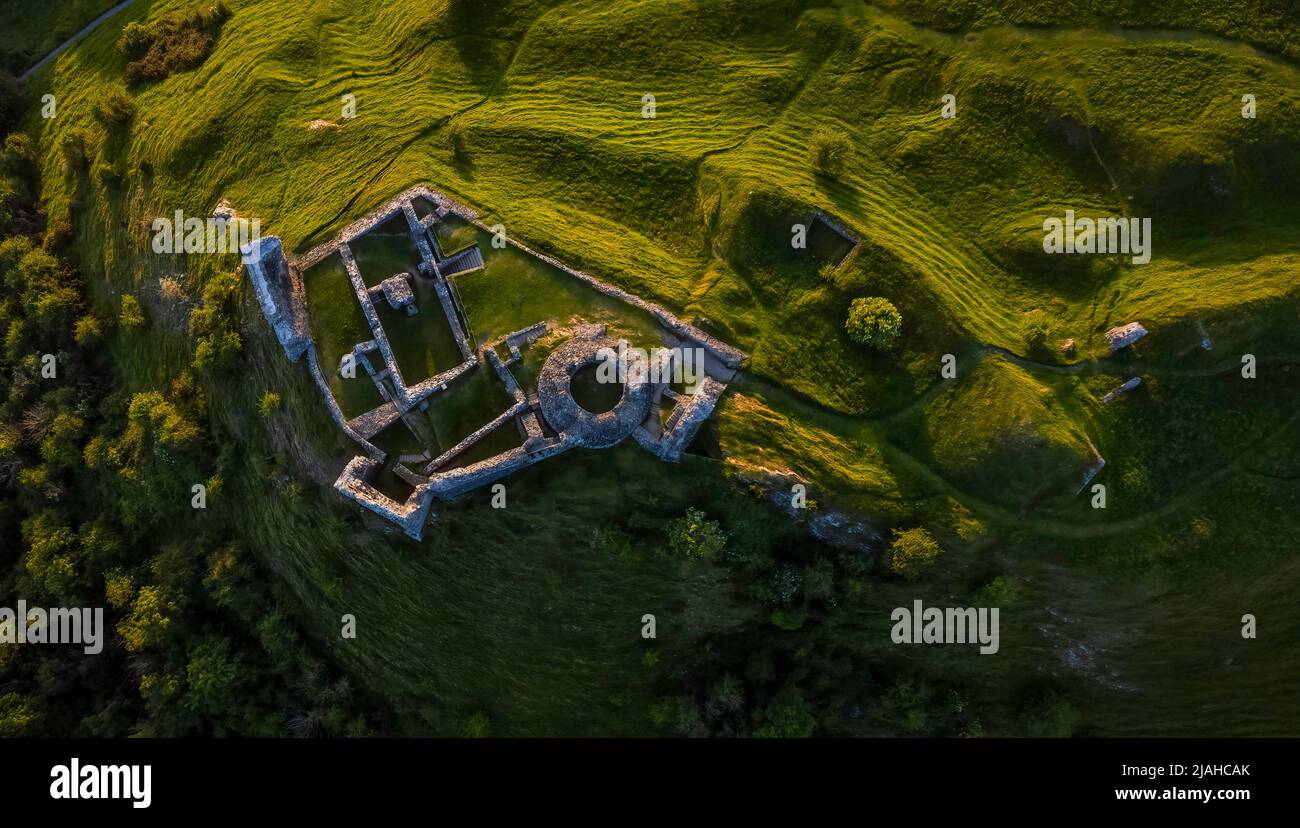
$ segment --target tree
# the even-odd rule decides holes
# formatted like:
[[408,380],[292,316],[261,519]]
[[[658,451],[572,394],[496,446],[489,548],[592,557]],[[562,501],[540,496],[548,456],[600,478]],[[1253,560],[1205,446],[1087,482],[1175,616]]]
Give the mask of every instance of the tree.
[[194,359],[192,365],[197,370],[219,369],[231,366],[242,350],[242,340],[235,331],[226,331],[210,335],[199,340],[196,346]]
[[976,593],[982,606],[997,607],[1007,607],[1012,606],[1020,599],[1021,591],[1018,582],[1010,576],[999,575],[983,587]]
[[0,231],[5,231],[13,225],[25,199],[25,194],[20,188],[16,180],[7,176],[0,179]]
[[269,417],[281,408],[282,401],[279,393],[267,390],[260,403],[259,410],[264,419]]
[[30,136],[23,132],[13,132],[5,137],[3,159],[6,172],[31,177],[37,174],[35,146]]
[[21,291],[23,285],[18,268],[19,263],[28,253],[34,249],[31,239],[20,236],[15,236],[0,241],[0,276],[5,286],[15,291]]
[[891,302],[881,297],[863,297],[856,299],[851,303],[845,325],[845,331],[852,340],[860,344],[882,350],[889,349],[901,334],[902,316]]
[[10,692],[0,697],[0,738],[10,738],[27,735],[31,726],[40,718],[28,699],[14,692]]
[[171,447],[180,447],[196,440],[200,433],[198,425],[183,414],[173,402],[167,400],[157,391],[139,393],[133,396],[128,407],[128,433],[131,427],[138,425],[152,434],[156,434],[163,445]]
[[41,445],[41,456],[45,463],[52,467],[77,467],[82,457],[81,440],[84,434],[85,424],[84,419],[72,412],[61,412],[56,416]]
[[98,99],[92,108],[92,113],[95,119],[109,131],[122,127],[129,123],[136,113],[136,102],[124,89],[111,88]]
[[916,580],[936,565],[941,548],[929,531],[921,527],[905,530],[894,530],[890,550],[891,570],[909,580]]
[[230,712],[236,705],[246,668],[233,653],[228,639],[212,635],[204,638],[189,650],[189,661],[186,668],[186,690],[183,702],[185,708],[206,719],[217,719]]
[[816,726],[816,720],[797,687],[788,685],[775,696],[763,710],[759,717],[761,724],[755,728],[753,735],[760,738],[808,738],[812,736]]
[[3,355],[5,360],[11,362],[18,362],[26,348],[28,330],[25,319],[15,319],[10,322],[3,343]]
[[82,347],[89,347],[97,344],[104,334],[99,320],[93,315],[85,314],[76,322],[74,330],[74,337],[77,344]]
[[165,599],[159,587],[150,585],[141,588],[132,604],[130,614],[118,622],[117,631],[127,652],[138,652],[147,646],[152,646],[162,643],[171,621],[170,615],[177,609],[173,603]]
[[120,53],[129,59],[139,58],[147,50],[152,40],[152,36],[148,27],[138,22],[129,22],[123,29],[117,43],[117,47]]
[[192,309],[190,315],[190,331],[197,343],[193,364],[196,370],[219,369],[233,364],[242,349],[242,340],[234,329],[234,310],[241,284],[239,272],[222,272],[208,281],[203,290],[202,304]]
[[703,559],[711,559],[717,557],[726,545],[727,536],[717,521],[711,520],[700,510],[690,506],[683,517],[668,522],[667,529],[670,547],[676,554]]
[[1052,320],[1050,315],[1041,309],[1035,309],[1025,314],[1023,323],[1024,341],[1029,351],[1035,351],[1041,349],[1046,343],[1051,335],[1052,325]]
[[76,534],[54,512],[46,511],[24,521],[21,528],[22,536],[29,547],[23,563],[28,574],[44,589],[59,599],[68,598],[76,573],[76,562],[74,558],[77,546]]
[[11,286],[21,286],[21,298],[28,311],[28,318],[42,330],[48,333],[65,331],[70,328],[81,307],[82,302],[77,277],[59,260],[41,248],[33,248],[23,254],[14,271],[7,275],[6,281]]
[[847,134],[841,131],[827,128],[820,128],[813,133],[810,143],[810,160],[816,170],[833,178],[842,175],[853,152],[853,146]]
[[490,734],[490,720],[487,714],[483,711],[477,711],[465,722],[461,729],[461,735],[467,738],[487,738]]
[[462,160],[467,157],[468,145],[466,130],[463,124],[458,121],[452,121],[445,127],[445,136],[452,149],[453,159]]
[[71,325],[73,320],[82,309],[80,291],[70,286],[57,285],[35,295],[35,302],[30,305],[32,319],[43,332],[52,333],[66,331]]
[[[180,509],[188,510],[190,487],[208,473],[202,460],[203,399],[186,397],[173,383],[172,398],[165,398],[160,391],[141,392],[132,396],[126,407],[125,427],[115,435],[110,429],[96,436],[106,440],[90,439],[83,455],[88,468],[116,469],[113,486],[122,521],[128,525],[146,525]],[[215,495],[209,479],[208,497]]]
[[121,302],[120,324],[126,328],[138,328],[144,325],[144,317],[142,308],[136,297],[130,294],[123,294]]

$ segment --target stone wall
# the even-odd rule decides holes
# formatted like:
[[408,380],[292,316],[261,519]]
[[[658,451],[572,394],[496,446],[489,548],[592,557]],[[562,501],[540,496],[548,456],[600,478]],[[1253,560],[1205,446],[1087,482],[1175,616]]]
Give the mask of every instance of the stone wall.
[[334,484],[334,488],[341,494],[398,526],[409,536],[416,540],[420,540],[432,503],[432,492],[428,482],[418,481],[412,493],[405,502],[399,503],[380,492],[371,485],[374,476],[381,468],[380,461],[360,456],[350,461]]
[[530,452],[522,448],[513,449],[486,460],[463,467],[431,475],[429,481],[432,492],[441,499],[450,499],[496,481],[512,473],[559,454],[575,446],[575,442],[562,439],[541,450]]
[[[506,241],[518,249],[555,267],[606,295],[650,313],[663,326],[678,336],[698,344],[731,369],[739,368],[747,356],[742,352],[718,340],[696,327],[685,322],[661,306],[591,276],[507,236]],[[371,227],[403,211],[413,197],[424,197],[435,205],[439,215],[451,213],[491,234],[491,227],[480,220],[477,211],[449,196],[423,185],[417,185],[397,195],[362,218],[348,225],[336,239],[312,249],[296,263],[304,270],[336,250],[340,243],[363,233]]]
[[[646,431],[642,423],[658,417],[657,403],[667,386],[644,380],[625,384],[623,401],[612,411],[595,416],[572,401],[569,383],[576,361],[595,342],[605,345],[603,325],[580,326],[574,339],[552,352],[564,366],[548,359],[539,378],[540,396],[529,399],[506,366],[520,358],[520,347],[533,342],[548,329],[544,321],[504,337],[512,358],[503,364],[493,346],[484,353],[516,403],[428,464],[423,477],[398,463],[392,471],[413,487],[412,494],[400,504],[371,485],[386,456],[368,440],[479,363],[441,265],[446,263],[429,228],[449,212],[490,233],[472,208],[422,185],[406,190],[347,226],[339,235],[290,263],[273,236],[250,269],[262,308],[292,360],[307,353],[310,370],[334,422],[366,452],[350,461],[334,485],[341,494],[402,528],[410,536],[419,540],[434,498],[451,499],[575,447],[612,445],[630,434],[663,460],[677,461],[747,356],[677,317],[660,306],[603,282],[511,239],[509,243],[610,297],[651,314],[665,330],[666,342],[676,337],[682,347],[701,347],[706,353],[706,376],[693,395],[679,398],[667,428],[657,435]],[[401,212],[422,256],[421,272],[431,279],[465,362],[411,387],[406,387],[374,304],[381,289],[368,290],[347,243]],[[353,350],[388,402],[350,422],[344,417],[321,369],[310,338],[299,273],[334,253],[340,256],[374,338]],[[526,445],[460,468],[437,471],[514,417]],[[543,423],[538,409],[564,403],[563,422]],[[434,207],[434,215],[421,219],[415,212],[411,198],[425,197]],[[377,350],[385,366],[378,374],[365,355]],[[392,384],[393,394],[380,381],[386,376]],[[481,254],[470,264],[481,266]],[[646,410],[653,399],[656,411]]]
[[[685,322],[658,304],[651,302],[575,269],[552,257],[535,250],[507,236],[507,242],[523,252],[547,263],[588,285],[603,294],[649,313],[666,329],[684,340],[699,345],[730,369],[740,368],[747,355],[713,337],[696,327]],[[468,220],[481,229],[491,233],[491,228],[478,218]]]
[[466,437],[454,446],[433,460],[424,470],[426,475],[434,473],[437,469],[451,461],[497,429],[504,426],[510,419],[529,410],[527,402],[520,402],[506,410],[489,422]]
[[314,344],[307,351],[309,370],[320,392],[331,417],[341,430],[362,448],[369,457],[381,459],[385,454],[350,426],[348,421],[341,410],[325,377],[321,372]]
[[711,414],[727,385],[706,376],[695,393],[684,397],[680,397],[661,433],[656,435],[642,425],[632,434],[640,445],[661,459],[670,462],[678,462],[703,423]]
[[338,252],[345,266],[356,297],[374,337],[374,341],[389,372],[390,377],[398,396],[399,407],[405,409],[408,390],[404,384],[389,342],[361,274],[350,249],[345,243],[338,247]]
[[310,348],[311,340],[303,287],[297,271],[292,268],[284,255],[280,241],[277,237],[271,236],[252,240],[241,249],[247,271],[263,313],[291,362],[296,362]]

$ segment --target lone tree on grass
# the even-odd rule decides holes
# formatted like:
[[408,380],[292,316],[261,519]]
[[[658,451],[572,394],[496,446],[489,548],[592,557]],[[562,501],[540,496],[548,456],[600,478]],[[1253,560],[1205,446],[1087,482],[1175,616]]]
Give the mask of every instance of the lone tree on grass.
[[710,520],[703,511],[690,506],[683,517],[670,521],[666,527],[670,546],[675,553],[702,559],[712,559],[717,557],[726,545],[727,536],[717,521]]
[[906,530],[894,530],[890,551],[891,570],[909,580],[917,580],[936,565],[941,549],[937,542],[927,529],[920,527]]
[[269,390],[265,392],[259,406],[260,415],[265,418],[269,418],[281,409],[282,404],[282,400],[279,394]]
[[136,114],[136,104],[132,96],[122,89],[110,88],[107,92],[103,93],[92,107],[92,116],[109,132],[126,126]]
[[1025,314],[1023,331],[1025,343],[1030,352],[1044,348],[1052,332],[1052,319],[1050,315],[1041,309],[1035,309]]
[[883,350],[889,348],[897,339],[901,331],[902,321],[901,315],[892,303],[881,297],[863,297],[852,301],[845,324],[845,331],[852,340],[860,344]]
[[818,171],[828,176],[835,177],[842,175],[853,152],[853,146],[847,134],[841,131],[827,128],[820,128],[813,133],[810,143],[810,158],[813,165]]
[[468,159],[468,141],[465,127],[460,121],[450,121],[445,128],[445,136],[452,150],[453,159],[462,161]]
[[121,299],[121,307],[119,320],[121,325],[126,328],[140,328],[145,322],[142,307],[134,295],[124,294]]

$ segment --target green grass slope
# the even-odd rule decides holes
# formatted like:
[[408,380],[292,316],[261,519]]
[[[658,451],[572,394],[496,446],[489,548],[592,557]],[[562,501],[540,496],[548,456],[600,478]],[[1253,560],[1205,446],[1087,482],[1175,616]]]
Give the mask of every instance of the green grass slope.
[[[1035,4],[990,3],[988,16],[921,2],[890,12],[852,2],[665,0],[548,2],[230,3],[232,14],[202,65],[129,90],[138,108],[128,128],[108,132],[93,116],[94,105],[125,84],[115,41],[123,23],[166,18],[190,3],[139,3],[37,74],[29,92],[56,94],[60,116],[45,121],[34,106],[24,125],[37,141],[50,220],[69,223],[97,310],[113,316],[123,291],[151,296],[160,276],[181,274],[191,296],[236,258],[152,255],[148,227],[154,215],[208,215],[222,198],[300,253],[402,189],[423,181],[463,199],[523,242],[709,325],[752,356],[747,373],[717,413],[717,453],[734,466],[796,471],[833,507],[862,510],[882,528],[931,524],[953,556],[938,585],[971,594],[999,572],[1025,580],[1035,607],[1086,606],[1098,582],[1118,590],[1112,615],[1090,615],[1081,638],[1130,634],[1116,667],[1148,702],[1174,685],[1140,666],[1176,617],[1148,604],[1175,577],[1268,601],[1287,622],[1300,620],[1265,583],[1280,557],[1247,521],[1246,491],[1263,500],[1280,525],[1294,526],[1294,468],[1263,465],[1287,423],[1286,374],[1297,358],[1300,69],[1264,24],[1240,28],[1182,6],[1071,18]],[[659,606],[680,625],[662,649],[684,654],[700,640],[757,621],[717,571],[680,569],[644,552],[665,545],[659,522],[727,485],[720,462],[696,456],[679,468],[658,465],[634,447],[558,461],[511,480],[514,507],[498,515],[472,496],[443,515],[422,547],[393,538],[357,516],[326,488],[349,453],[300,367],[284,364],[248,291],[243,297],[244,374],[208,378],[215,430],[244,446],[228,494],[251,548],[295,589],[303,624],[370,688],[398,699],[409,731],[453,732],[466,716],[488,709],[502,734],[645,732],[651,693],[635,619]],[[1153,218],[1154,258],[1147,266],[1112,258],[1065,261],[1042,254],[1041,221],[1066,209]],[[164,385],[190,361],[188,330],[155,301],[146,331],[114,336],[109,345],[128,391]],[[904,314],[901,341],[884,353],[855,346],[841,329],[851,299],[884,295]],[[790,249],[791,226],[820,208],[864,239],[837,267]],[[1106,458],[1115,507],[1103,512],[1069,495],[1093,444]],[[1210,521],[1227,544],[1252,547],[1236,577],[1215,564],[1215,545],[1184,543],[1192,515]],[[834,177],[813,169],[809,139],[824,127],[844,133],[854,152]],[[1272,674],[1257,667],[1250,692],[1291,732],[1299,726]],[[1137,318],[1154,332],[1134,353],[1106,358],[1102,331]],[[1142,391],[1103,411],[1097,400],[1135,369],[1151,377]],[[1236,372],[1241,352],[1258,354],[1269,378],[1243,395]],[[1039,310],[1052,324],[1046,352],[1026,353],[1026,315]],[[267,423],[254,414],[262,392],[273,387],[285,395],[284,420]],[[341,613],[362,619],[366,645],[351,648],[335,639]],[[90,145],[87,170],[68,165],[60,145],[80,132]],[[1183,709],[1224,703],[1211,686],[1179,689]],[[1133,710],[1086,719],[1099,732],[1134,728]],[[1039,663],[1018,662],[1029,673],[1061,654],[1025,629]],[[1185,675],[1198,658],[1191,645],[1168,656]],[[939,381],[942,355],[957,356],[958,379]],[[1203,324],[1219,343],[1210,355],[1194,351]],[[1255,94],[1260,117],[1241,119],[1240,96]],[[940,96],[957,95],[958,118],[940,118]],[[341,318],[347,297],[312,298]],[[592,532],[613,516],[620,543]],[[1078,340],[1076,358],[1055,352],[1064,337]],[[342,118],[343,96],[355,95],[356,118]],[[866,605],[887,610],[894,584]],[[1137,579],[1117,586],[1101,580],[1116,570]],[[729,504],[732,525],[757,518]],[[655,118],[642,118],[645,95],[655,96]],[[504,316],[501,296],[479,298]],[[1228,717],[1226,730],[1259,725]],[[970,681],[997,680],[980,666]]]

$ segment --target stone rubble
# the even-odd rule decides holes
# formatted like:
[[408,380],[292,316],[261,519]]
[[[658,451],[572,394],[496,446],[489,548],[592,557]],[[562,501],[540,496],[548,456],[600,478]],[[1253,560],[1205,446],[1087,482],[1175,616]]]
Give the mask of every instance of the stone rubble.
[[1139,322],[1133,322],[1122,326],[1115,327],[1105,332],[1104,336],[1108,341],[1111,353],[1115,352],[1131,345],[1149,333]]

